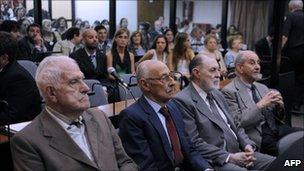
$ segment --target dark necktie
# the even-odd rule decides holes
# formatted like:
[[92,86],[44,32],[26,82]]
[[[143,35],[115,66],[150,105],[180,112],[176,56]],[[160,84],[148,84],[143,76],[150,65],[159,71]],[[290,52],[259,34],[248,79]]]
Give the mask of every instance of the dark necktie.
[[171,140],[171,142],[173,150],[175,162],[175,165],[178,165],[183,162],[184,157],[182,153],[181,146],[176,129],[175,128],[172,118],[167,107],[165,106],[164,106],[160,109],[160,113],[163,114],[166,120],[166,125],[170,140]]
[[257,86],[253,85],[251,87],[252,97],[254,102],[257,103],[260,101],[260,100],[257,94],[256,87]]
[[91,55],[89,56],[92,63],[94,67],[95,69],[97,65],[96,62],[96,55]]
[[68,129],[71,129],[71,126],[73,126],[73,125],[77,127],[78,128],[80,128],[83,124],[83,119],[82,118],[78,118],[74,120],[69,124],[70,126],[69,125]]
[[224,120],[220,114],[217,108],[213,99],[213,95],[210,93],[207,94],[207,99],[209,103],[211,111],[217,118],[223,121],[224,121]]

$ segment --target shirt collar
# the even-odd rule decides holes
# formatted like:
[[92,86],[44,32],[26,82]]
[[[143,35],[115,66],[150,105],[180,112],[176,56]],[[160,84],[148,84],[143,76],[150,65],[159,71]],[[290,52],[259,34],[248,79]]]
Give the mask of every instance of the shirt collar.
[[245,82],[240,78],[241,83],[244,84],[245,87],[249,89],[251,89],[252,86],[253,85]]
[[197,83],[192,82],[192,84],[194,88],[203,99],[205,102],[207,99],[207,93],[196,84]]
[[[53,109],[49,106],[47,106],[45,107],[47,112],[51,114],[51,116],[61,123],[65,125],[67,125],[67,128],[74,120],[69,118]],[[79,116],[79,120],[83,120],[83,117],[81,116]]]
[[159,111],[161,108],[161,106],[157,103],[149,99],[148,97],[144,96],[144,97],[147,101],[149,104],[153,109],[156,113],[159,113]]
[[89,57],[94,56],[96,56],[96,51],[93,51],[95,52],[91,54],[91,52],[90,54],[86,48],[84,48],[86,52]]

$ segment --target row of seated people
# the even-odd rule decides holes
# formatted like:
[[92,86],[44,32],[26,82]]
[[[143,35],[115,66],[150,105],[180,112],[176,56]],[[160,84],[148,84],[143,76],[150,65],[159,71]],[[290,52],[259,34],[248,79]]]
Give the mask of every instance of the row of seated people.
[[[136,75],[143,95],[138,101],[121,112],[121,120],[119,126],[119,137],[104,113],[97,109],[89,109],[88,93],[89,89],[83,81],[84,75],[77,64],[72,58],[60,56],[46,57],[37,68],[36,80],[39,90],[46,103],[45,109],[33,120],[31,124],[12,138],[11,147],[15,170],[37,169],[42,170],[109,170],[172,170],[180,168],[191,170],[210,170],[218,168],[228,170],[265,169],[275,158],[269,155],[263,154],[257,151],[263,151],[263,145],[276,142],[284,135],[297,129],[288,127],[280,121],[279,110],[272,110],[283,106],[282,98],[278,92],[270,91],[264,86],[255,82],[259,75],[260,66],[258,57],[252,52],[243,52],[236,61],[236,67],[240,76],[227,86],[227,91],[224,91],[228,102],[218,89],[220,75],[219,66],[216,60],[201,54],[194,58],[189,64],[191,83],[183,90],[176,95],[174,88],[174,82],[169,69],[165,64],[159,61],[148,60],[139,64]],[[1,33],[1,40],[9,39],[4,41],[2,58],[6,59],[9,54],[7,48],[14,45],[14,40],[7,34]],[[236,85],[243,85],[244,90],[235,92],[229,88]],[[247,111],[241,106],[253,104],[252,111]],[[234,99],[244,97],[248,99],[238,100]],[[251,84],[257,90],[251,90]],[[237,79],[242,80],[237,84]],[[247,119],[251,117],[255,119]]]

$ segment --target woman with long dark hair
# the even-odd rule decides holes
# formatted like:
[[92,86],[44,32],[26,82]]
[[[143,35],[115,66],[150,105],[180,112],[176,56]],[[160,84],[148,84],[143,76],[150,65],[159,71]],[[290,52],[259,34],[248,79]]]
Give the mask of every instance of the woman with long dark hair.
[[143,38],[142,33],[138,31],[134,31],[131,35],[130,39],[130,43],[128,47],[128,50],[132,53],[133,53],[135,58],[135,62],[137,62],[139,60],[143,57],[147,50],[147,48],[143,42]]
[[[111,50],[107,54],[107,68],[113,67],[115,68],[117,73],[120,74],[126,74],[135,73],[134,60],[134,55],[128,51],[127,47],[129,38],[129,31],[125,29],[120,29],[115,32],[115,33]],[[112,80],[114,80],[115,79],[111,76],[108,77]]]

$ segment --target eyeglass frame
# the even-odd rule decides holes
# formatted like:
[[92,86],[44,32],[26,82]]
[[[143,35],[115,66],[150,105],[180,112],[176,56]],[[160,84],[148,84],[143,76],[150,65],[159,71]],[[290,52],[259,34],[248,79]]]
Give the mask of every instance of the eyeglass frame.
[[[178,72],[172,71],[171,70],[169,74],[163,75],[157,78],[144,78],[147,80],[158,80],[163,83],[168,82],[169,82],[169,78],[173,79],[174,81],[177,80],[178,80],[178,78],[182,77],[182,74]],[[174,78],[176,78],[176,74],[177,74],[181,75],[176,79]]]

